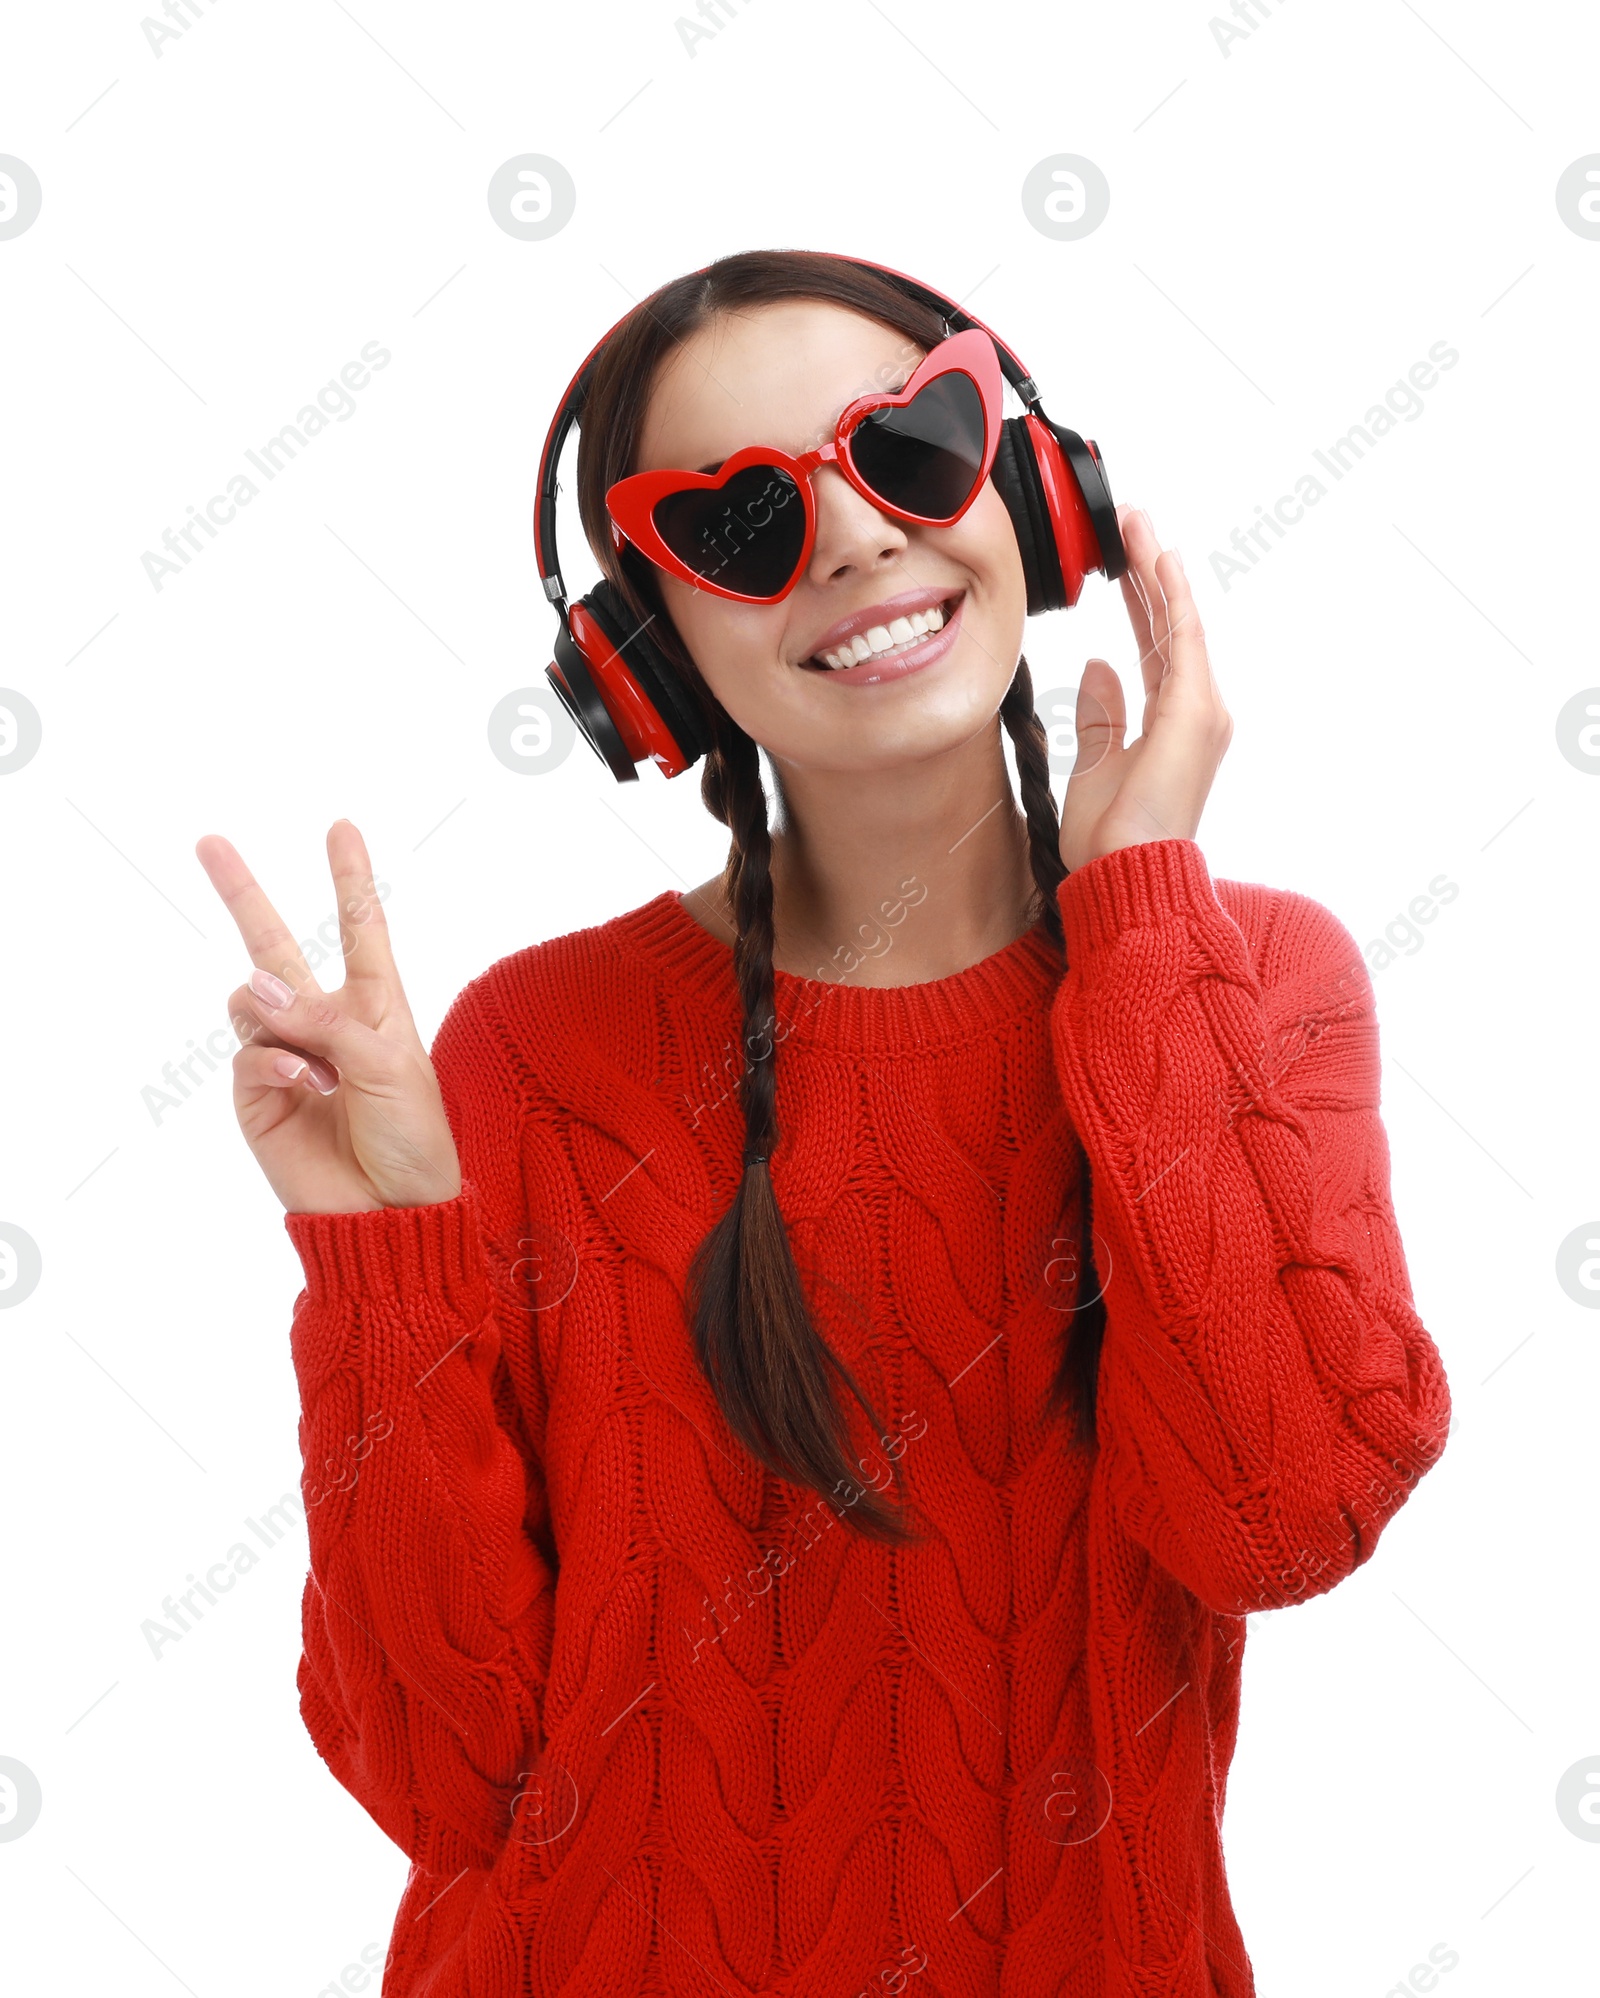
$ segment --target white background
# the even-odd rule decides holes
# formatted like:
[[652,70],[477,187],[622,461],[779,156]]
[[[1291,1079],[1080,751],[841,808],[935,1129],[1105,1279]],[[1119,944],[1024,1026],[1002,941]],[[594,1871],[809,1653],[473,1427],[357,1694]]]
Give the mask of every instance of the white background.
[[[43,747],[1,784],[6,1075],[0,1217],[41,1245],[40,1287],[0,1320],[8,1640],[0,1654],[0,1750],[38,1775],[43,1814],[0,1852],[0,1948],[12,1989],[313,1998],[388,1930],[407,1863],[321,1766],[295,1707],[303,1525],[157,1661],[140,1628],[300,1479],[288,1337],[300,1265],[233,1120],[227,1064],[157,1120],[142,1093],[217,1028],[248,962],[192,851],[203,832],[231,837],[302,935],[333,912],[323,835],[344,814],[364,830],[424,1037],[465,982],[500,956],[714,873],[726,844],[689,778],[617,786],[581,742],[556,771],[517,775],[489,754],[487,715],[512,690],[542,685],[554,622],[535,585],[529,528],[536,460],[555,397],[595,338],[651,286],[730,249],[799,245],[875,257],[967,299],[1030,364],[1053,416],[1099,441],[1113,482],[1185,554],[1236,733],[1198,835],[1214,876],[1263,881],[1323,900],[1366,946],[1442,873],[1460,890],[1375,973],[1396,1204],[1421,1314],[1446,1358],[1457,1431],[1368,1564],[1324,1598],[1253,1619],[1224,1835],[1236,1908],[1267,1998],[1385,1998],[1443,1942],[1449,1994],[1600,1990],[1592,1924],[1600,1851],[1557,1816],[1561,1773],[1600,1752],[1593,1569],[1598,1320],[1556,1282],[1557,1247],[1600,1213],[1594,1162],[1595,823],[1600,777],[1560,753],[1557,714],[1600,676],[1594,630],[1595,326],[1600,250],[1557,214],[1558,176],[1599,146],[1600,25],[1590,10],[1394,0],[1272,6],[1223,54],[1204,4],[1022,10],[749,0],[690,56],[670,1],[592,9],[199,1],[199,18],[154,54],[134,4],[16,9],[0,84],[0,145],[40,177],[40,219],[1,247],[4,683],[41,711]],[[158,592],[140,562],[373,339],[393,357],[330,428]],[[1224,585],[1210,561],[1441,340],[1460,361],[1250,572]],[[1076,612],[1032,622],[1026,645],[1041,696],[1101,651],[1137,686],[1119,592],[1093,577]],[[545,242],[517,241],[488,212],[491,173],[523,152],[553,154],[578,186],[573,221]],[[1081,242],[1051,240],[1022,211],[1024,175],[1061,151],[1093,158],[1112,187],[1108,220]],[[568,582],[594,577],[566,514]]]

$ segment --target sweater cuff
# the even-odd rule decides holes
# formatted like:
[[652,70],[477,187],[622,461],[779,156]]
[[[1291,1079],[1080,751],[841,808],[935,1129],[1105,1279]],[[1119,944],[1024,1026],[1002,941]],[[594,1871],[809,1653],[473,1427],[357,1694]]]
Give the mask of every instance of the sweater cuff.
[[1126,929],[1175,921],[1230,919],[1217,898],[1204,855],[1195,840],[1172,838],[1132,844],[1100,856],[1068,873],[1057,889],[1069,967],[1101,947],[1115,942]]
[[284,1225],[301,1259],[309,1302],[320,1309],[382,1300],[414,1305],[421,1297],[440,1301],[454,1316],[472,1323],[484,1317],[488,1307],[488,1270],[479,1224],[479,1201],[474,1184],[466,1180],[458,1197],[435,1203],[339,1213],[285,1212]]

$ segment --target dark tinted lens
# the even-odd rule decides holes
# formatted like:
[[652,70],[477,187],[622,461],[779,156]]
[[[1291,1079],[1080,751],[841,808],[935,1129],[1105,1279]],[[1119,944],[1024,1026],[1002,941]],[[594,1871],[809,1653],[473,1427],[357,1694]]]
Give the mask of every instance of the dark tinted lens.
[[657,532],[674,555],[704,580],[751,597],[775,597],[795,576],[805,538],[805,512],[798,486],[786,472],[775,466],[758,464],[745,468],[715,490],[696,488],[669,494],[656,503],[651,516]]
[[969,376],[954,371],[937,377],[904,406],[879,409],[857,426],[849,439],[854,465],[865,482],[884,500],[905,512],[933,520],[948,520],[960,510],[976,486],[984,456],[984,412],[981,394]]

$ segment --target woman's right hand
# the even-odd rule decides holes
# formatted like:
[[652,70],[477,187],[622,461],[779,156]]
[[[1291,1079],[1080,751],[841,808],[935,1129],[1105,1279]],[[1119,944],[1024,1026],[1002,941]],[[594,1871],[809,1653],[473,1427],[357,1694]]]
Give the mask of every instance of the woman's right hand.
[[[436,1203],[459,1195],[462,1182],[457,1152],[434,1071],[415,1026],[392,956],[389,935],[364,842],[349,819],[340,819],[326,835],[345,960],[345,983],[331,996],[318,987],[291,933],[235,849],[221,835],[203,835],[194,851],[235,921],[257,971],[228,998],[228,1015],[242,1044],[233,1059],[235,1110],[246,1141],[287,1211],[331,1213]],[[281,1007],[269,1002],[273,992],[288,999]]]

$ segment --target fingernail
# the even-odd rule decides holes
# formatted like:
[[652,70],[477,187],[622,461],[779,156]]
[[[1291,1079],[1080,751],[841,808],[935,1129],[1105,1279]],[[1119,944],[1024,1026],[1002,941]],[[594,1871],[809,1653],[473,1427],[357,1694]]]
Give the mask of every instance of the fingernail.
[[1147,512],[1141,509],[1139,516],[1147,529],[1154,536],[1155,532],[1151,518]]
[[308,1072],[311,1083],[324,1095],[332,1094],[337,1087],[339,1078],[336,1071],[328,1064],[318,1058],[312,1057],[308,1063]]
[[249,982],[253,991],[267,1005],[274,1008],[286,1007],[294,996],[291,987],[263,968],[257,967],[253,971]]
[[276,1073],[290,1080],[296,1079],[307,1065],[303,1058],[287,1054],[281,1054],[275,1058],[273,1065]]
[[1174,547],[1171,552],[1181,571],[1186,572],[1180,550]]

